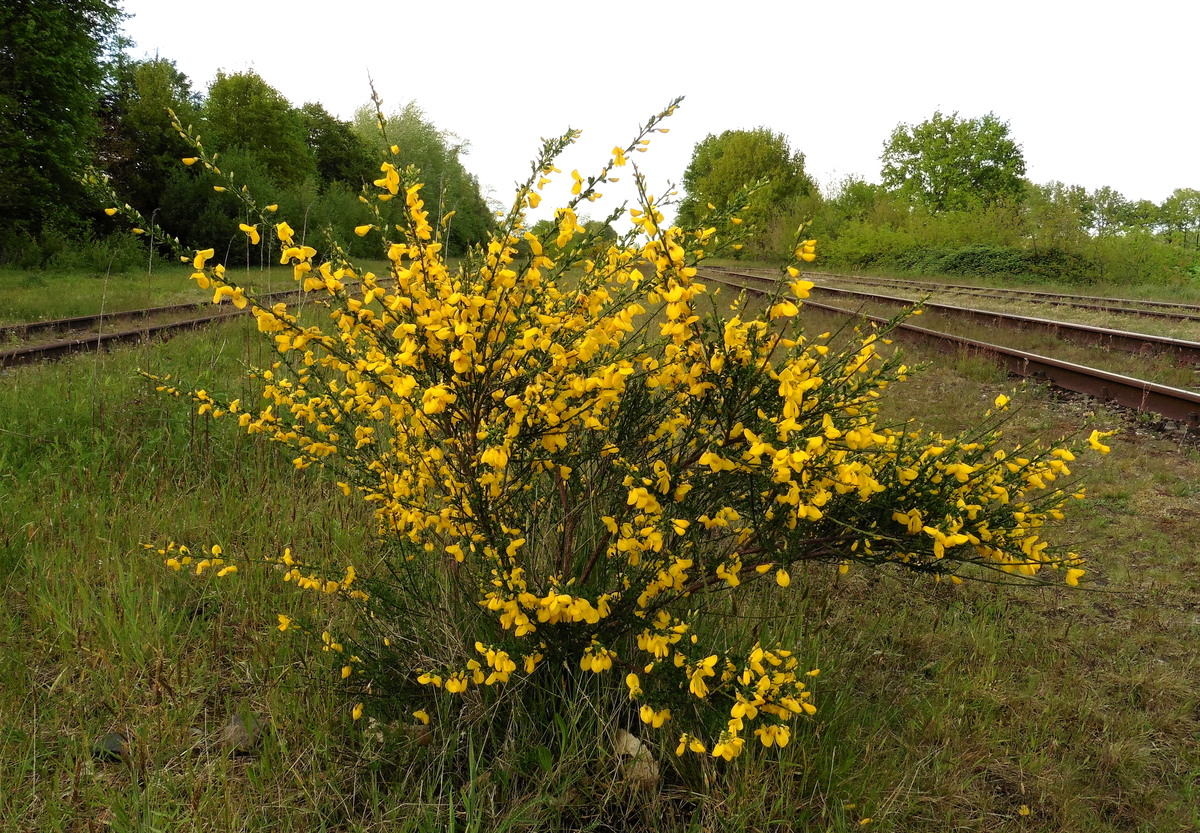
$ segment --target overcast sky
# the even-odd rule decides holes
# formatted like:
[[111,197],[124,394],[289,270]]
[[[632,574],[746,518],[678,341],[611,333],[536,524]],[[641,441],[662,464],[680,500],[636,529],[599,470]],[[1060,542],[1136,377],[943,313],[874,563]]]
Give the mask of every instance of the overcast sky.
[[938,110],[973,118],[991,112],[1010,124],[1012,137],[1022,146],[1032,181],[1114,187],[1128,198],[1160,201],[1178,187],[1200,188],[1200,109],[1196,105],[1200,1],[1142,0],[1138,3],[1062,0],[951,0],[778,2],[763,0],[616,3],[444,0],[419,4],[402,0],[341,2],[242,0],[123,0],[125,33],[137,43],[132,54],[168,57],[204,92],[219,69],[234,72],[252,68],[296,105],[315,100],[344,120],[369,99],[369,77],[391,111],[414,99],[434,124],[471,142],[464,162],[493,197],[508,205],[515,181],[524,178],[541,137],[580,127],[585,136],[560,162],[561,169],[595,172],[614,144],[625,144],[641,122],[678,94],[687,99],[639,163],[656,188],[680,179],[696,143],[712,132],[761,126],[785,134],[822,187],[853,173],[878,182],[882,145],[897,124],[922,122]]

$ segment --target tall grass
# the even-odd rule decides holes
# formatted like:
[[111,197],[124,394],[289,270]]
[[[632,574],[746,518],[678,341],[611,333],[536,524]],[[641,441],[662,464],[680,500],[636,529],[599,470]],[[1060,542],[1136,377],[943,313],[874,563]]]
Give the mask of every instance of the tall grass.
[[[790,594],[769,589],[723,614],[720,626],[807,645],[805,661],[819,668],[816,718],[801,724],[787,749],[750,751],[731,766],[675,761],[672,737],[643,734],[663,772],[658,788],[640,789],[611,750],[616,730],[633,726],[627,705],[592,690],[532,692],[489,706],[495,714],[438,714],[429,733],[398,714],[396,723],[353,723],[327,669],[292,632],[278,632],[276,612],[304,613],[300,599],[266,570],[216,581],[171,571],[141,542],[215,542],[247,553],[276,554],[280,545],[357,553],[375,545],[359,509],[315,477],[300,476],[274,451],[156,394],[132,374],[136,365],[184,375],[199,386],[237,391],[244,365],[266,360],[247,347],[249,322],[237,322],[160,345],[7,372],[0,380],[0,640],[0,830],[646,830],[1184,830],[1200,826],[1200,663],[1193,648],[1200,633],[1200,457],[1193,447],[1128,426],[1108,456],[1087,465],[1091,500],[1062,533],[1091,555],[1092,586],[1083,590],[938,585],[890,573],[811,569],[794,577]],[[942,364],[895,388],[888,414],[955,431],[979,413],[1008,383],[974,364]],[[1013,435],[1059,434],[1079,424],[1083,406],[1031,389],[1010,426]],[[262,737],[247,755],[230,749],[221,732],[239,711],[262,720]],[[95,740],[117,730],[131,737],[124,762],[93,757]]]

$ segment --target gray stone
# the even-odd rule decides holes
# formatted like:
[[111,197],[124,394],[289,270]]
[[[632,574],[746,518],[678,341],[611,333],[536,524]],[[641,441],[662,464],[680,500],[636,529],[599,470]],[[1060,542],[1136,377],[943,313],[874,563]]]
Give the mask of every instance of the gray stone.
[[129,753],[129,736],[124,732],[111,732],[96,741],[92,748],[92,756],[103,762],[117,762],[127,760]]
[[222,729],[221,738],[222,745],[231,753],[237,755],[251,754],[258,746],[261,740],[262,732],[262,723],[253,713],[246,711],[238,711],[232,714]]

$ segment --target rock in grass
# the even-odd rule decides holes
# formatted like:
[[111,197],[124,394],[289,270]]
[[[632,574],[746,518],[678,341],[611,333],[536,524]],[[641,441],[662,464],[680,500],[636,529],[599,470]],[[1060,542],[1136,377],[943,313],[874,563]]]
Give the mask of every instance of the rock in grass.
[[240,711],[232,714],[222,729],[221,742],[224,748],[232,754],[237,755],[245,755],[254,752],[261,740],[262,730],[262,723],[253,713]]
[[658,786],[660,779],[659,766],[647,746],[624,729],[618,729],[613,749],[619,757],[628,757],[632,760],[623,761],[621,767],[626,779],[636,788],[650,790]]
[[92,748],[93,757],[103,762],[118,762],[126,760],[129,754],[129,736],[123,732],[110,732],[95,742]]

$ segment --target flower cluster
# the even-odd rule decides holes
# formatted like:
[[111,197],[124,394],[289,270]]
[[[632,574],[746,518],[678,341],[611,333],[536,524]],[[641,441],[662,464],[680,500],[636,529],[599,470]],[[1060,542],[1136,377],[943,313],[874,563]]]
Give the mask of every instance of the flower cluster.
[[[893,565],[942,577],[994,570],[1029,578],[1061,568],[1069,585],[1083,576],[1079,556],[1050,547],[1041,530],[1078,494],[1058,486],[1075,454],[1070,447],[1000,450],[997,413],[971,436],[945,437],[878,422],[878,399],[909,370],[884,348],[886,331],[870,331],[838,347],[828,333],[809,338],[797,323],[811,284],[791,265],[759,315],[741,297],[726,305],[699,278],[698,263],[745,235],[733,211],[715,211],[705,229],[672,228],[635,171],[641,204],[627,213],[634,230],[613,245],[568,246],[586,232],[575,210],[646,144],[673,107],[657,115],[593,177],[571,173],[571,199],[540,237],[525,220],[556,172],[554,157],[575,138],[573,132],[548,143],[488,246],[453,268],[428,215],[416,175],[385,160],[362,198],[376,218],[355,232],[376,237],[388,267],[379,275],[299,244],[286,221],[273,224],[273,239],[315,316],[283,303],[267,307],[230,282],[209,248],[191,256],[195,283],[238,306],[249,306],[279,359],[261,372],[264,405],[218,404],[203,390],[192,395],[199,408],[291,448],[296,469],[328,470],[340,489],[371,505],[382,540],[401,543],[371,575],[325,578],[284,556],[285,577],[302,587],[339,595],[363,611],[358,653],[377,657],[402,648],[386,636],[369,648],[370,628],[402,608],[453,619],[454,650],[432,644],[434,628],[412,629],[404,638],[414,682],[449,694],[501,685],[550,665],[623,680],[643,722],[655,729],[675,720],[683,726],[677,749],[730,760],[751,736],[767,747],[787,745],[793,720],[816,709],[797,657],[783,646],[721,644],[703,627],[702,594],[733,593],[765,580],[786,593],[796,563]],[[713,737],[702,737],[696,715],[727,714]],[[404,202],[403,222],[387,223],[380,206],[393,199]],[[797,241],[797,263],[814,260],[816,242]],[[370,586],[383,578],[396,605],[387,608]],[[197,142],[197,162],[219,171]],[[260,225],[241,227],[257,245]]]

